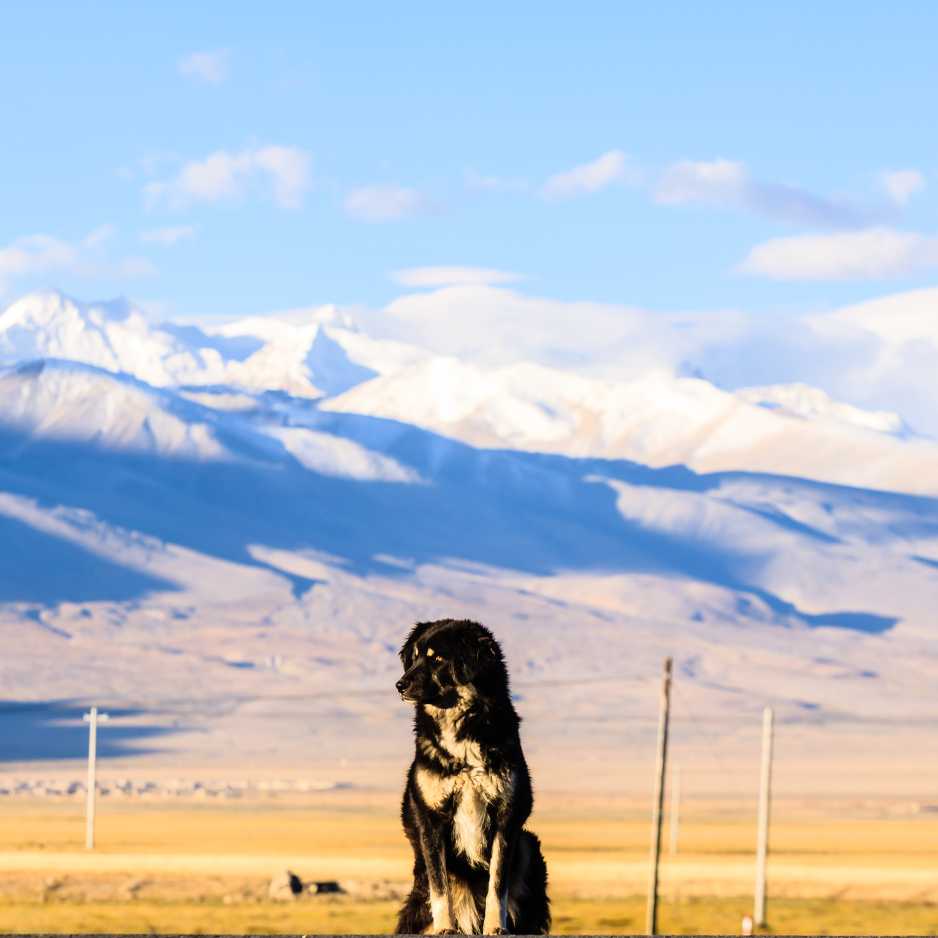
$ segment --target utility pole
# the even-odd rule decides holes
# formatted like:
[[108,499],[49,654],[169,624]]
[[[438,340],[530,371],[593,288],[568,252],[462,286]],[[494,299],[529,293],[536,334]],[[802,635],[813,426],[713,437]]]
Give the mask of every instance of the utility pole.
[[757,927],[764,927],[766,923],[766,864],[768,845],[768,835],[770,808],[773,739],[773,711],[771,707],[765,707],[763,715],[762,753],[758,823],[757,854],[754,911],[754,922]]
[[657,935],[658,875],[660,853],[664,791],[664,784],[666,768],[672,670],[672,657],[667,657],[664,662],[657,749],[655,792],[653,806],[651,852],[651,872],[648,895],[646,933],[650,935]]
[[97,727],[99,722],[106,722],[110,719],[107,713],[99,713],[96,706],[92,706],[89,712],[83,715],[83,720],[89,724],[88,772],[86,790],[86,849],[94,849],[94,843],[96,786],[96,765]]
[[679,830],[680,824],[681,778],[680,766],[676,765],[672,768],[671,775],[670,806],[669,815],[669,852],[671,856],[677,855],[678,851]]

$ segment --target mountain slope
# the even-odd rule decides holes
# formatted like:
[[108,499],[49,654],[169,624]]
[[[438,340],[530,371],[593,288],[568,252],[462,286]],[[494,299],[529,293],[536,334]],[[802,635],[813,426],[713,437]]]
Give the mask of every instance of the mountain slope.
[[899,416],[841,405],[818,390],[795,386],[751,389],[727,393],[702,380],[656,373],[617,383],[593,380],[529,364],[488,371],[451,359],[435,359],[359,385],[323,405],[330,410],[371,415],[410,422],[480,446],[627,459],[658,467],[678,463],[706,472],[740,469],[805,477],[842,484],[924,494],[938,493],[938,442],[923,438],[910,438]]
[[[70,363],[15,368],[0,377],[4,400],[14,402],[0,423],[1,480],[6,491],[90,510],[101,522],[238,563],[253,563],[252,544],[285,551],[311,550],[362,573],[388,573],[394,565],[378,558],[405,558],[410,565],[458,562],[547,576],[567,571],[648,574],[701,582],[751,597],[769,617],[792,615],[806,623],[850,605],[884,621],[908,615],[907,601],[893,596],[867,596],[868,566],[883,565],[888,551],[905,572],[929,576],[917,557],[937,557],[938,516],[934,499],[883,494],[755,473],[700,474],[678,467],[656,469],[625,461],[476,448],[405,424],[371,417],[324,413],[297,406],[231,414],[212,410],[166,391]],[[789,589],[806,571],[826,587],[813,593]],[[847,568],[855,568],[857,584],[847,593],[832,589]]]
[[[407,714],[392,700],[398,642],[408,622],[450,615],[487,620],[505,641],[535,758],[555,752],[558,773],[573,742],[622,757],[623,739],[653,733],[654,680],[663,654],[675,654],[681,686],[698,716],[726,727],[725,744],[769,701],[789,732],[824,726],[825,741],[907,726],[934,697],[933,597],[938,558],[935,444],[911,435],[895,416],[848,408],[810,388],[774,387],[729,394],[704,381],[657,374],[611,384],[525,364],[493,371],[363,336],[327,312],[211,327],[135,324],[55,300],[47,318],[4,317],[7,365],[0,372],[0,534],[7,549],[0,574],[0,640],[17,651],[0,662],[0,676],[11,699],[36,702],[87,695],[161,715],[161,744],[177,758],[221,761],[249,751],[261,766],[303,752],[393,760],[407,740]],[[104,363],[49,357],[55,349]],[[130,370],[157,369],[150,383]]]

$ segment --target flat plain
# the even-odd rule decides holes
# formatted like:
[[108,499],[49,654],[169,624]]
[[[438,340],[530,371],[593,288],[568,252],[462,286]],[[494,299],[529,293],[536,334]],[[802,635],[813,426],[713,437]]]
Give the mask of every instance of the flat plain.
[[[336,791],[300,797],[214,802],[101,799],[95,851],[85,851],[82,802],[72,799],[9,799],[0,804],[0,932],[390,933],[400,895],[407,885],[411,855],[398,825],[396,795],[391,792]],[[769,870],[769,928],[779,934],[922,934],[938,932],[938,815],[896,801],[828,801],[777,804],[773,816]],[[542,794],[530,826],[541,836],[549,866],[556,933],[640,934],[644,929],[650,831],[646,806],[631,798]],[[671,855],[669,830],[663,832],[661,930],[682,934],[739,932],[742,917],[752,910],[754,819],[736,803],[714,800],[685,806],[676,855]],[[270,879],[289,868],[305,881],[338,880],[346,893],[280,901],[267,897]]]

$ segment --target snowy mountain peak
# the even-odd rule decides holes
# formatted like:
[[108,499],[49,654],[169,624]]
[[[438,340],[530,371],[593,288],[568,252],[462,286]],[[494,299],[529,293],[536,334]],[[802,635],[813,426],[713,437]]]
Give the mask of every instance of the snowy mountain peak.
[[18,326],[27,329],[45,329],[62,334],[68,330],[77,328],[100,329],[107,323],[116,323],[132,321],[136,328],[146,327],[146,319],[138,309],[126,298],[88,303],[82,303],[57,290],[44,290],[29,294],[15,301],[0,314],[0,332],[6,332]]
[[53,360],[40,360],[21,364],[0,374],[0,398],[3,402],[2,426],[36,439],[84,442],[114,450],[144,451],[177,457],[200,459],[217,459],[225,457],[225,449],[217,440],[209,421],[200,418],[200,409],[205,416],[212,413],[183,401],[171,392],[160,391],[128,377],[114,374],[81,363]]
[[313,399],[342,392],[392,367],[401,359],[412,361],[414,353],[403,353],[395,343],[384,345],[359,336],[350,318],[334,306],[299,310],[269,317],[252,317],[213,327],[168,322],[155,326],[128,300],[82,304],[55,290],[30,294],[11,304],[0,316],[0,365],[45,358],[80,362],[115,373],[124,373],[157,387],[227,385],[252,391],[280,390],[299,397]]
[[306,325],[311,323],[339,328],[354,332],[358,332],[358,325],[350,314],[333,304],[326,304],[321,306],[301,309],[271,314],[276,318],[286,322],[298,325]]
[[745,388],[735,393],[748,402],[775,412],[802,419],[834,422],[867,430],[899,436],[908,436],[913,433],[901,416],[893,412],[866,410],[834,400],[823,390],[800,383]]
[[153,328],[141,312],[125,300],[86,304],[76,301],[57,291],[45,291],[28,295],[10,305],[0,317],[0,363],[42,358],[52,358],[86,363],[108,371],[125,373],[157,386],[172,386],[205,369],[206,363],[167,333]]
[[698,377],[686,377],[658,370],[611,382],[523,361],[495,369],[388,340],[378,340],[354,329],[346,314],[330,305],[212,324],[152,324],[129,302],[83,304],[53,290],[22,298],[0,315],[0,365],[36,359],[79,362],[165,388],[205,388],[248,395],[236,407],[248,413],[256,395],[275,390],[295,398],[301,410],[318,400],[325,409],[415,425],[477,446],[633,461],[657,467],[679,463],[701,471],[749,469],[901,491],[933,491],[920,470],[938,460],[938,447],[914,435],[898,415],[839,403],[817,388],[796,384],[725,391]]

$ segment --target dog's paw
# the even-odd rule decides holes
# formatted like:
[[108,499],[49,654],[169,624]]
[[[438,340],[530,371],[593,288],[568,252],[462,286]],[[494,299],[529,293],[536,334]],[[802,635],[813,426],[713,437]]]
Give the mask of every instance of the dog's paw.
[[433,932],[434,935],[455,935],[460,934],[456,929],[452,928],[443,928]]
[[484,923],[483,926],[482,934],[487,936],[490,935],[502,935],[509,934],[507,928],[504,928],[499,924]]

